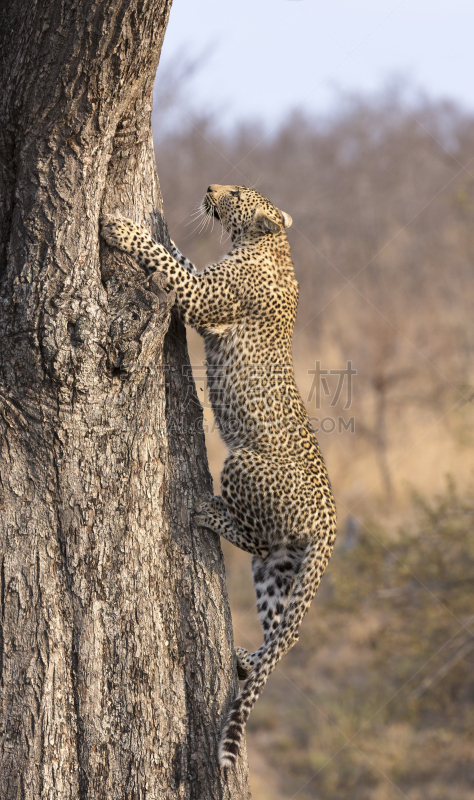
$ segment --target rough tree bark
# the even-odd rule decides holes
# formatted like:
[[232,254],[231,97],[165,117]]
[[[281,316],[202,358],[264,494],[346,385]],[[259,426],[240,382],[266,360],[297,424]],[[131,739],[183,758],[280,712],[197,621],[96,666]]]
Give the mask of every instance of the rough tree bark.
[[137,265],[99,243],[99,214],[117,211],[149,226],[163,242],[166,238],[150,130],[152,88],[171,0],[6,0],[0,12],[0,39],[3,56],[0,140],[1,171],[0,376],[1,511],[0,598],[1,627],[0,796],[4,800],[120,800],[248,797],[246,762],[226,782],[217,767],[217,739],[223,711],[236,692],[231,626],[220,547],[215,537],[192,527],[193,501],[210,488],[199,409],[189,372],[183,327],[171,315],[173,299],[156,277],[147,283]]

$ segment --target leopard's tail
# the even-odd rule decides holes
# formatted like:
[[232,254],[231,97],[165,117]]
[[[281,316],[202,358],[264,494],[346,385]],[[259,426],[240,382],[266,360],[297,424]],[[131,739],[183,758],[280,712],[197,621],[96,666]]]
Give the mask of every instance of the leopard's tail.
[[247,720],[269,676],[282,656],[291,648],[298,638],[300,625],[318,588],[331,554],[336,532],[331,530],[330,536],[313,540],[307,546],[295,582],[289,603],[283,613],[279,626],[263,648],[261,657],[250,675],[247,679],[229,712],[222,732],[219,747],[219,764],[224,769],[228,769],[235,764],[240,748]]

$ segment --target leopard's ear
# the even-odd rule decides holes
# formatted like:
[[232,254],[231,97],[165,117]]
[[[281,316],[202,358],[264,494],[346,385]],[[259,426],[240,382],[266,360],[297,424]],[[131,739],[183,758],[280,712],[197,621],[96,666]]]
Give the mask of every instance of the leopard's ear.
[[291,216],[285,212],[280,210],[280,212],[283,222],[283,224],[285,228],[289,228],[292,224],[293,221]]
[[280,225],[276,222],[260,207],[258,207],[255,212],[253,219],[256,228],[266,233],[277,233],[280,229]]

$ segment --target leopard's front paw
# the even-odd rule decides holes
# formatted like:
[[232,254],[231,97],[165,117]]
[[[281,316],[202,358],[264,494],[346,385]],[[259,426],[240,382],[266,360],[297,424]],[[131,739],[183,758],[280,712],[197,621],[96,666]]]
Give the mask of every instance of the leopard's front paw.
[[195,524],[205,527],[212,528],[213,516],[212,512],[214,510],[211,498],[206,500],[202,500],[196,503],[194,510],[193,520]]
[[101,235],[110,246],[116,247],[122,250],[130,252],[131,248],[131,244],[136,231],[136,225],[130,220],[125,218],[108,215],[104,215],[100,221],[101,231]]

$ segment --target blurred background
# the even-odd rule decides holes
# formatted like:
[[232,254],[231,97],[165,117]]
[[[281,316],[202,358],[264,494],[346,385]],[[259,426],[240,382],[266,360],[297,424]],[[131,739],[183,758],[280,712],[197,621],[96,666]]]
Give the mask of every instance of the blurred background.
[[[158,170],[171,237],[200,269],[230,248],[218,227],[203,229],[192,217],[209,183],[252,185],[294,218],[288,233],[301,293],[293,349],[297,381],[327,462],[338,506],[339,532],[335,552],[297,644],[282,661],[249,719],[248,746],[254,800],[396,800],[474,800],[474,329],[474,98],[472,93],[474,6],[459,0],[441,4],[413,0],[348,3],[307,0],[244,0],[226,5],[215,0],[174,0],[156,85],[154,132]],[[223,542],[236,643],[254,650],[261,642],[250,570],[250,557]],[[187,336],[199,396],[204,407],[209,459],[217,491],[225,451],[214,428],[206,392],[203,346],[191,330]]]

